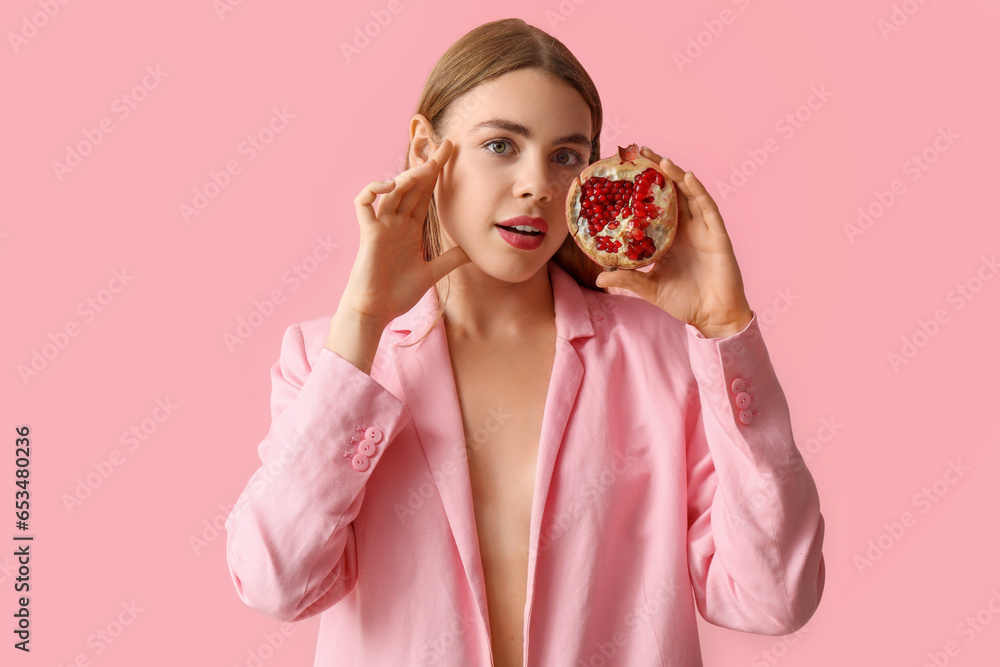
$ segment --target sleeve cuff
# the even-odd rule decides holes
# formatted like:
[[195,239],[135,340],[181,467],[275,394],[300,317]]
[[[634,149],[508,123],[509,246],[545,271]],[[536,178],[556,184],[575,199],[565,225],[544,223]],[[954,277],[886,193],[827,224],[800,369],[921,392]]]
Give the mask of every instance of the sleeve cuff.
[[783,450],[792,443],[790,417],[787,402],[776,376],[759,327],[756,312],[743,330],[721,338],[707,338],[694,326],[687,324],[689,355],[692,370],[706,405],[728,437],[756,466],[770,467],[763,459],[771,453],[779,458],[789,455]]

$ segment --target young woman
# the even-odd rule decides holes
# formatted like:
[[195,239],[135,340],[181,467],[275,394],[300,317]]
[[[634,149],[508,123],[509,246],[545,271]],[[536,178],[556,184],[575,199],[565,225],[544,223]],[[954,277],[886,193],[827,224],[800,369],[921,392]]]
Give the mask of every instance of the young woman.
[[818,606],[824,585],[823,524],[816,487],[793,441],[788,407],[743,290],[741,275],[717,206],[695,176],[648,150],[679,188],[679,233],[670,251],[649,271],[602,272],[569,238],[563,206],[569,183],[600,155],[601,104],[592,80],[559,41],[515,18],[481,25],[451,46],[431,73],[411,124],[406,170],[392,181],[369,183],[354,200],[361,229],[359,252],[335,315],[289,326],[273,371],[272,426],[257,450],[262,461],[227,520],[229,569],[243,602],[280,620],[296,621],[322,613],[315,665],[540,665],[701,665],[694,607],[711,623],[747,632],[785,635],[804,625]]

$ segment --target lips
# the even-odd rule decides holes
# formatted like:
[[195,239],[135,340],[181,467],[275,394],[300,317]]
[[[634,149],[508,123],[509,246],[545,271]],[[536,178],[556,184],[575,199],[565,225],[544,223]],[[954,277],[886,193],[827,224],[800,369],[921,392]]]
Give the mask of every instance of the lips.
[[498,223],[499,226],[508,227],[525,226],[529,226],[543,233],[548,232],[548,226],[544,219],[538,217],[518,216]]

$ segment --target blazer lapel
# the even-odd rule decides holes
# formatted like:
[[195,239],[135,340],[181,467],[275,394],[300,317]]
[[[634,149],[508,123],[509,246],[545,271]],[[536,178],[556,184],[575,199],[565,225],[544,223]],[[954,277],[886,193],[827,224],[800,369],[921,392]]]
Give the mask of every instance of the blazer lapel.
[[595,332],[590,316],[590,306],[597,310],[597,300],[594,292],[577,284],[575,280],[553,260],[547,264],[553,290],[557,336],[556,349],[544,410],[540,438],[529,534],[528,566],[526,608],[524,620],[526,642],[535,587],[539,540],[551,482],[556,462],[573,408],[577,403],[577,398],[584,374],[583,359],[573,343],[574,339],[593,336]]
[[[390,346],[402,391],[439,493],[471,588],[487,631],[489,627],[485,593],[485,583],[476,525],[463,424],[443,320],[438,322],[420,343],[407,346],[421,337],[438,315],[435,290],[432,286],[412,309],[392,322],[389,328],[396,333]],[[529,539],[527,601],[529,608],[532,596],[537,548],[546,501],[558,453],[584,374],[583,362],[571,341],[576,337],[595,335],[587,301],[596,306],[596,298],[551,260],[548,267],[554,298],[557,334],[556,351],[545,407],[540,437]],[[440,474],[448,464],[454,466],[455,474]]]
[[[487,632],[489,627],[485,595],[485,583],[476,527],[463,424],[443,320],[437,322],[425,339],[415,345],[392,347],[402,391],[440,497],[462,561],[465,573]],[[397,337],[396,344],[406,345],[419,339],[437,316],[436,294],[432,286],[412,310],[392,322],[391,329],[405,336]],[[454,466],[454,474],[441,474],[450,466]]]

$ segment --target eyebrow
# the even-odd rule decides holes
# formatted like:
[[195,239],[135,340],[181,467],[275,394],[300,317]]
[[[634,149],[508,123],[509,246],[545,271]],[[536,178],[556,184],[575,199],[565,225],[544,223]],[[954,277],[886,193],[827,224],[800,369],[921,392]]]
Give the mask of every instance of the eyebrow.
[[[529,129],[518,123],[504,119],[494,118],[478,123],[471,129],[470,134],[482,129],[489,128],[505,131],[522,136],[529,140],[533,137]],[[591,148],[591,141],[587,136],[582,133],[572,133],[556,139],[553,143],[554,145],[563,144],[572,144],[587,148]]]

